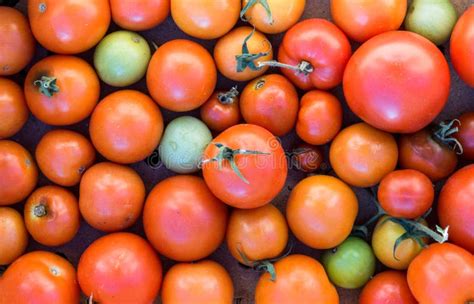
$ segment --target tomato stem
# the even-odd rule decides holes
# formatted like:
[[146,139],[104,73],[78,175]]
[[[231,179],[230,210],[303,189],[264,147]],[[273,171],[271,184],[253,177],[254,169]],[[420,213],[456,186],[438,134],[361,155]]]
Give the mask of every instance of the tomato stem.
[[369,237],[369,229],[368,227],[374,223],[381,217],[385,215],[386,215],[386,213],[375,198],[373,198],[373,201],[375,205],[377,210],[376,214],[363,224],[362,225],[358,225],[353,227],[352,234],[356,235],[357,236],[361,236],[367,240]]
[[57,79],[54,77],[42,76],[40,80],[36,80],[32,83],[39,88],[39,92],[44,95],[48,97],[52,97],[54,94],[59,92],[59,88],[56,83]]
[[43,217],[47,215],[47,209],[45,205],[43,204],[39,204],[34,207],[33,212],[36,217]]
[[247,22],[248,21],[245,17],[245,15],[251,7],[252,7],[257,4],[261,4],[264,8],[267,14],[268,20],[271,25],[275,22],[274,21],[270,7],[267,0],[249,0],[240,13],[240,17],[243,21]]
[[237,86],[233,86],[229,91],[225,92],[218,93],[217,97],[218,101],[222,104],[227,105],[235,103],[236,99],[236,98],[239,94],[239,91],[237,90]]
[[460,142],[455,138],[451,136],[459,131],[459,127],[454,125],[457,123],[460,127],[461,123],[458,119],[454,119],[448,122],[441,122],[435,129],[433,133],[434,138],[439,142],[449,147],[459,155],[463,155],[463,148]]
[[271,44],[266,40],[270,46],[270,50],[265,52],[255,53],[250,53],[248,46],[248,42],[255,32],[255,28],[253,28],[252,32],[245,38],[242,47],[242,54],[236,56],[236,68],[237,72],[243,72],[247,67],[255,71],[262,69],[255,64],[255,60],[265,56],[269,55],[271,48]]
[[281,68],[290,69],[297,72],[298,73],[304,74],[306,76],[313,72],[314,71],[314,67],[310,63],[306,61],[301,61],[297,66],[281,63],[280,62],[273,60],[270,61],[260,62],[257,65],[258,68],[261,68],[265,66],[277,67]]

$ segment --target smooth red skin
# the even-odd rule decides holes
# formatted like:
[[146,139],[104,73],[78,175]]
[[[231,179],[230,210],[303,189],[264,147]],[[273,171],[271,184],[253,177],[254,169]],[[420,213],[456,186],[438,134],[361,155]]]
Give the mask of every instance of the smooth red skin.
[[133,31],[142,31],[151,29],[164,21],[168,16],[170,12],[170,0],[110,0],[110,4],[113,21],[122,28]]
[[158,256],[150,245],[143,238],[131,233],[114,233],[102,237],[94,241],[83,253],[79,261],[77,275],[81,289],[86,296],[92,295],[94,302],[105,304],[117,304],[121,303],[148,304],[153,302],[158,295],[162,279],[162,265]]
[[8,138],[16,134],[24,125],[28,119],[29,115],[29,110],[27,106],[22,88],[16,83],[6,78],[0,78],[0,139]]
[[462,157],[467,160],[474,160],[474,112],[463,113],[459,118],[460,123],[458,132],[453,135],[461,144],[463,148],[463,152]]
[[456,24],[451,35],[450,46],[450,54],[453,65],[456,71],[459,75],[469,86],[474,87],[474,60],[471,59],[474,58],[474,6],[472,6],[465,11]]
[[389,270],[390,271],[385,271],[378,274],[374,277],[366,284],[361,293],[359,299],[359,304],[416,304],[418,303],[410,291],[405,272]]
[[441,226],[445,227],[449,225],[449,240],[454,243],[473,253],[474,253],[474,169],[474,165],[469,165],[459,170],[451,176],[443,187],[440,194],[438,204],[438,215]]
[[305,151],[303,152],[298,152],[294,155],[294,159],[295,163],[297,169],[308,173],[313,172],[319,169],[323,161],[324,157],[322,152],[320,148],[318,147],[307,144],[299,144],[294,151]]
[[239,106],[239,97],[235,97],[234,101],[230,104],[225,104],[221,103],[218,99],[218,93],[226,93],[222,91],[213,94],[207,102],[203,104],[200,110],[201,120],[211,129],[218,132],[222,132],[226,129],[239,123],[241,116]]
[[296,66],[302,61],[306,61],[312,64],[314,71],[306,76],[304,74],[285,68],[281,69],[282,73],[294,83],[299,88],[305,90],[316,88],[325,90],[333,88],[340,84],[342,80],[344,70],[352,52],[349,41],[343,32],[335,25],[327,20],[314,18],[316,19],[309,19],[299,22],[287,31],[279,48],[278,61],[287,64]]
[[362,45],[351,58],[344,73],[343,89],[348,105],[353,112],[366,122],[379,129],[393,133],[410,133],[415,132],[423,128],[433,121],[442,110],[448,99],[450,87],[450,73],[446,59],[439,49],[427,39],[417,34],[404,31],[392,31],[375,36]]

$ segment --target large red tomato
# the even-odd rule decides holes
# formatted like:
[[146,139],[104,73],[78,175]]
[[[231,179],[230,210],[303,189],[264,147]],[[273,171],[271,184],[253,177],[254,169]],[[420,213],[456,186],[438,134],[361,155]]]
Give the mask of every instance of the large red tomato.
[[380,273],[375,276],[366,284],[361,293],[359,299],[359,304],[417,304],[417,302],[410,291],[405,273],[400,271],[393,271],[388,270]]
[[170,0],[110,0],[111,10],[113,21],[122,28],[134,31],[142,31],[151,29],[164,21],[170,13]]
[[474,58],[474,6],[470,6],[459,19],[452,32],[450,44],[450,54],[453,65],[456,71],[465,82],[472,87],[474,87],[474,60],[471,59]]

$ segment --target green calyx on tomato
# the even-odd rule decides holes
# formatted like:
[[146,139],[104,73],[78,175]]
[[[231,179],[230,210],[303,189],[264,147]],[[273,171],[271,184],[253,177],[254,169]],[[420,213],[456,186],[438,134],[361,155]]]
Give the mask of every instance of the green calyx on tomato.
[[440,143],[450,148],[454,151],[459,155],[463,155],[463,148],[460,142],[456,138],[452,136],[460,130],[455,124],[456,122],[459,126],[461,123],[457,118],[449,122],[442,122],[438,125],[433,128],[433,138]]
[[363,224],[361,225],[354,226],[351,235],[358,237],[362,237],[363,239],[368,240],[369,238],[369,226],[376,222],[378,219],[387,214],[375,197],[376,197],[376,194],[373,188],[370,189],[372,200],[374,202],[376,209],[376,214],[374,215],[368,220]]
[[34,81],[33,84],[34,85],[38,87],[40,93],[48,97],[52,97],[54,94],[59,92],[59,88],[56,83],[57,79],[55,77],[41,76],[41,78]]
[[233,104],[236,100],[236,98],[239,94],[239,90],[238,92],[236,85],[229,90],[230,91],[218,93],[217,98],[220,103],[226,105]]
[[264,7],[271,25],[272,23],[273,25],[274,21],[273,16],[269,5],[267,0],[249,0],[245,6],[240,13],[240,18],[244,21],[248,21],[245,17],[245,15],[251,7],[252,7],[257,4],[261,4]]
[[[247,67],[255,71],[255,70],[259,70],[262,68],[257,65],[256,66],[255,60],[266,56],[269,55],[270,51],[263,52],[257,53],[254,54],[250,53],[248,46],[248,42],[254,34],[255,32],[255,26],[252,31],[245,39],[242,45],[242,54],[236,56],[237,68],[237,72],[243,72]],[[270,48],[271,51],[271,45],[269,42]]]

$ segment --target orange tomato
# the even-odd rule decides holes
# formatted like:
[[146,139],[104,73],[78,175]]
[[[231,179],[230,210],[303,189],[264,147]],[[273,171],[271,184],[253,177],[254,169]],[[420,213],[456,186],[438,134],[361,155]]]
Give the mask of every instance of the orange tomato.
[[27,120],[29,115],[29,111],[25,101],[23,91],[19,85],[8,79],[4,78],[0,78],[0,139],[8,138],[14,135],[23,127]]
[[413,296],[410,290],[407,282],[406,273],[398,271],[392,271],[388,270],[380,273],[375,276],[366,284],[361,293],[359,299],[359,304],[379,304],[383,303],[404,304],[416,304],[418,303]]
[[26,229],[25,224],[21,215],[18,211],[8,207],[0,207],[0,235],[2,236],[0,240],[0,265],[7,265],[11,263],[24,253],[28,244],[28,233]]
[[170,12],[170,0],[110,0],[111,13],[113,21],[122,28],[133,31],[143,31],[151,29],[163,22],[168,16]]
[[209,128],[215,131],[220,132],[230,127],[239,123],[241,117],[240,113],[238,91],[233,89],[227,92],[219,91],[214,93],[202,106],[200,110],[201,119]]

